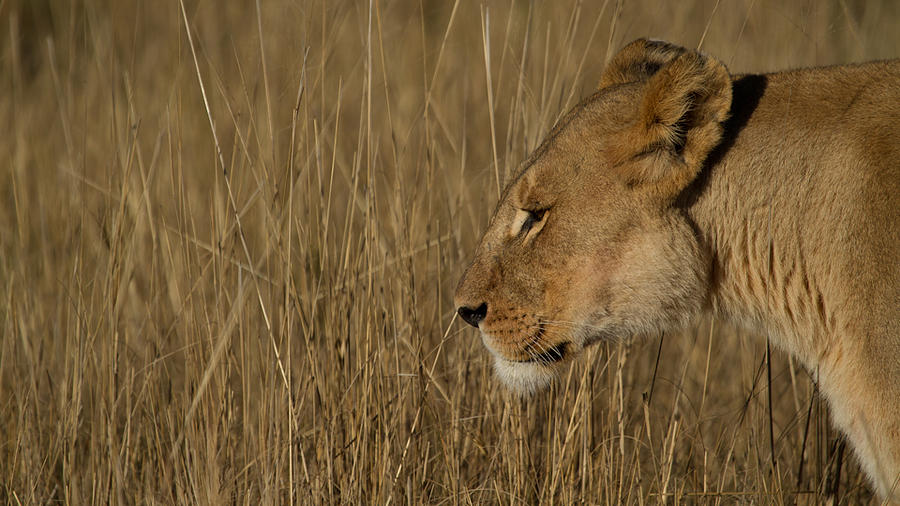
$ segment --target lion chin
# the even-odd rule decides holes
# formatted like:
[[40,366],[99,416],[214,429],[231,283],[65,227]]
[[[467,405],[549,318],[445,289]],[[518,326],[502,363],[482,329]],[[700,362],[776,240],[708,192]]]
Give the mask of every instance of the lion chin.
[[513,362],[495,355],[494,360],[494,369],[499,379],[511,390],[523,396],[532,394],[547,388],[558,375],[557,366],[534,363]]

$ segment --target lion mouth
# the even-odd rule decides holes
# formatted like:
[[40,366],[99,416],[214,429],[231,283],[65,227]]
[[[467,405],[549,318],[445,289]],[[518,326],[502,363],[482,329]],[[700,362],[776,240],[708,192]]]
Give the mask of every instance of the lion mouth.
[[564,358],[569,342],[562,342],[539,354],[532,354],[528,359],[517,361],[520,363],[534,363],[549,364],[561,361]]

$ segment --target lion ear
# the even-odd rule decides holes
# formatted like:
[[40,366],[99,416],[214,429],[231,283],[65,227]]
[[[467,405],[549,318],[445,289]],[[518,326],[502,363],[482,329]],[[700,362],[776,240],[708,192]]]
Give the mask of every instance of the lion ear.
[[617,163],[631,185],[651,184],[672,199],[695,178],[707,156],[721,140],[724,122],[727,118],[731,106],[732,84],[728,71],[721,62],[698,52],[660,42],[639,40],[626,47],[612,60],[617,67],[606,72],[600,86],[631,82],[642,83],[636,121],[621,132],[622,138],[616,143],[619,148]]

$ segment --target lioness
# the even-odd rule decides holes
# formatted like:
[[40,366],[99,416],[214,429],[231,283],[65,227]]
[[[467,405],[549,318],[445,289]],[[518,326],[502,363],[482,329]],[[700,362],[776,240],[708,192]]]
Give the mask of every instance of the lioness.
[[730,75],[723,64],[710,56],[663,42],[640,39],[623,48],[604,70],[598,90],[566,115],[509,182],[474,257],[455,292],[459,316],[480,329],[484,343],[494,355],[497,373],[510,387],[527,392],[546,384],[556,371],[592,343],[612,337],[663,332],[683,327],[705,312],[750,327],[799,359],[812,372],[831,407],[835,424],[846,434],[882,499],[900,501],[900,178],[900,60],[820,68],[761,75]]

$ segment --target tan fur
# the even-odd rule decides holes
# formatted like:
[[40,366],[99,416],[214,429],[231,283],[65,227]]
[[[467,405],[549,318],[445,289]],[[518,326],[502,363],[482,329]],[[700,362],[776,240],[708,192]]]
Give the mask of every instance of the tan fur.
[[462,315],[478,326],[504,381],[523,391],[544,386],[559,368],[594,341],[677,329],[708,313],[744,324],[800,359],[817,379],[832,408],[834,421],[846,434],[882,498],[900,502],[900,184],[900,61],[810,69],[763,75],[731,76],[716,59],[670,44],[639,39],[623,49],[607,67],[598,90],[565,117],[509,183],[474,258],[458,286],[456,300]]

